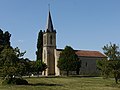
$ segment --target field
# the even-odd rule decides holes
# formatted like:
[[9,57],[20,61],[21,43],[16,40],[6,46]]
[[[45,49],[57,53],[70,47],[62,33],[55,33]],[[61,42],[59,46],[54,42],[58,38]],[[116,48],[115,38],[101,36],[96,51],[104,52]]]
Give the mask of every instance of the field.
[[[52,78],[39,77],[41,78],[25,78],[29,83],[31,85],[5,85],[5,86],[1,84],[0,85],[0,90],[120,90],[120,84],[116,85],[114,82],[114,79],[103,79],[100,77],[81,77],[83,78],[79,77],[59,77],[55,78],[51,77]],[[0,84],[2,81],[3,80],[0,80]]]

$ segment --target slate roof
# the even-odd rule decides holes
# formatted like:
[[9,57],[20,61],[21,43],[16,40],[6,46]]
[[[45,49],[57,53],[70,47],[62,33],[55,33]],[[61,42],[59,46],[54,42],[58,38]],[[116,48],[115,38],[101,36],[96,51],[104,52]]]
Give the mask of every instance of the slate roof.
[[49,12],[47,21],[47,25],[46,28],[47,32],[53,32],[54,29],[53,28],[52,20],[51,15],[49,10]]
[[[80,57],[94,57],[105,58],[106,56],[100,52],[98,51],[94,51],[82,50],[75,50],[77,55]],[[64,49],[55,49],[58,51],[62,51]]]

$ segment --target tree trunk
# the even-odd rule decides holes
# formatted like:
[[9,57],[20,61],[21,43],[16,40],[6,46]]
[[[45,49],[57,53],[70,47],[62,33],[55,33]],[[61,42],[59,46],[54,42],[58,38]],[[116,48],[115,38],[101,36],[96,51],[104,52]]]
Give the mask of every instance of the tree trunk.
[[116,76],[115,79],[116,84],[118,84],[118,78]]
[[37,75],[39,78],[39,71],[37,71]]
[[79,75],[80,69],[76,69],[76,74]]
[[67,71],[67,76],[69,76],[69,71]]
[[116,84],[118,84],[118,75],[116,74],[114,74],[114,76]]

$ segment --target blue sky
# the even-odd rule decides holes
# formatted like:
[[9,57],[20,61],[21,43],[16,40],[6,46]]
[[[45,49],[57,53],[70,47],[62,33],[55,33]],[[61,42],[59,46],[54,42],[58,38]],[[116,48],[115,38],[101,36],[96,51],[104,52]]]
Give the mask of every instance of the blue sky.
[[25,55],[25,57],[35,61],[36,55],[35,55],[37,40],[39,30],[45,30],[46,25],[47,21],[48,9],[48,4],[51,4],[50,8],[52,16],[53,23],[55,28],[57,32],[57,48],[63,48],[67,45],[71,45],[74,49],[87,50],[97,50],[102,52],[102,47],[106,44],[110,42],[118,44],[120,44],[120,0],[0,0],[0,28],[4,31],[8,31],[12,34],[11,39],[11,45],[14,47],[18,47],[23,51],[28,51]]

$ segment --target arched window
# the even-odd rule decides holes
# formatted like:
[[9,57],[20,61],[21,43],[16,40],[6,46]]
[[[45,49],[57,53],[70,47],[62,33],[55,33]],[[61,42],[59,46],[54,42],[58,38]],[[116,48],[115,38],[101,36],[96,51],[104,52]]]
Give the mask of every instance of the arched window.
[[52,44],[52,34],[50,37],[50,44]]

